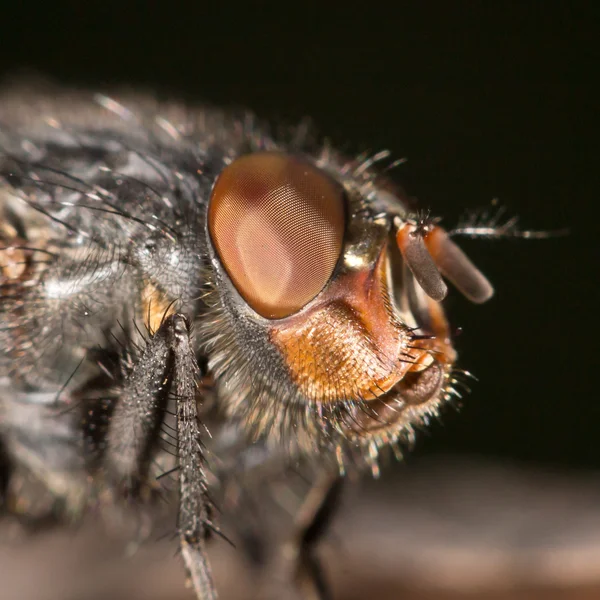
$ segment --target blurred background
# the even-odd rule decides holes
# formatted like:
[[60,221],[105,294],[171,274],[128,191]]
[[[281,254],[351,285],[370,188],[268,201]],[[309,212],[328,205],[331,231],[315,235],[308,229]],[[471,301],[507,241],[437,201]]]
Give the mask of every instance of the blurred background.
[[[523,581],[504,598],[534,597],[527,587],[535,559],[515,553],[526,548],[553,550],[566,540],[568,548],[592,553],[576,559],[554,554],[538,579],[569,597],[600,597],[600,587],[570,596],[578,579],[592,585],[600,581],[600,510],[600,405],[594,366],[598,359],[598,205],[592,180],[599,163],[597,118],[598,10],[592,2],[546,3],[541,2],[383,3],[197,2],[193,3],[77,2],[29,6],[15,1],[3,7],[0,41],[0,75],[3,79],[27,69],[69,85],[100,87],[125,85],[155,90],[164,96],[250,108],[263,117],[293,122],[310,115],[320,132],[349,153],[386,148],[409,161],[395,172],[398,181],[450,227],[469,209],[487,207],[495,197],[528,229],[570,229],[570,236],[540,241],[463,241],[462,245],[495,285],[497,294],[489,304],[475,307],[455,293],[446,301],[462,365],[480,379],[458,413],[451,408],[419,438],[418,445],[402,465],[389,466],[381,483],[367,485],[350,500],[345,514],[363,514],[367,539],[377,547],[375,520],[366,517],[381,511],[400,532],[414,526],[414,538],[388,542],[401,558],[392,561],[384,543],[378,550],[390,559],[391,571],[417,573],[420,583],[436,580],[436,558],[418,545],[428,536],[462,539],[447,523],[462,521],[474,538],[465,537],[465,576],[488,571],[469,562],[486,548],[495,550],[490,559],[498,586],[512,579],[505,561],[520,568]],[[556,583],[551,575],[567,564],[579,574]],[[500,598],[478,583],[469,597]],[[423,573],[405,557],[425,552]],[[460,552],[442,544],[440,554],[458,559]],[[441,572],[462,573],[452,560]],[[477,506],[490,507],[473,521]],[[453,577],[440,577],[440,590]],[[371,597],[357,591],[346,598]],[[422,505],[421,519],[410,511]]]

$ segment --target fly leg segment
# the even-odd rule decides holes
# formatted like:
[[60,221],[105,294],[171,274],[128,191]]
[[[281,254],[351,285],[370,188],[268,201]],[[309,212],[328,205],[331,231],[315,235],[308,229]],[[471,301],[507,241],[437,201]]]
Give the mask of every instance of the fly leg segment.
[[306,497],[295,519],[294,531],[289,539],[281,546],[277,560],[266,584],[268,590],[259,598],[294,600],[332,600],[333,596],[330,590],[317,553],[318,544],[326,533],[339,506],[343,481],[339,475],[326,471],[321,475]]
[[122,397],[112,416],[106,455],[107,468],[112,474],[136,484],[132,479],[147,470],[153,447],[157,440],[161,424],[165,417],[168,397],[174,398],[176,406],[177,456],[180,493],[178,527],[182,555],[197,596],[200,600],[214,600],[216,597],[205,552],[205,542],[209,524],[207,486],[204,468],[204,451],[201,443],[196,401],[196,384],[199,368],[190,341],[190,331],[187,319],[182,314],[175,314],[166,318],[151,338],[126,380]]
[[188,322],[182,315],[174,315],[171,319],[171,333],[174,362],[175,388],[177,407],[178,458],[180,491],[179,520],[178,525],[182,554],[198,598],[202,600],[214,600],[216,596],[204,548],[209,518],[208,512],[209,504],[206,492],[207,483],[204,468],[203,448],[201,444],[196,401],[196,382],[199,369],[195,355],[190,344]]
[[316,553],[317,545],[326,533],[339,506],[343,484],[342,478],[337,475],[324,474],[310,491],[296,519],[296,531],[295,542],[297,550],[297,564],[296,579],[306,598],[312,600],[331,600],[332,598],[321,563]]

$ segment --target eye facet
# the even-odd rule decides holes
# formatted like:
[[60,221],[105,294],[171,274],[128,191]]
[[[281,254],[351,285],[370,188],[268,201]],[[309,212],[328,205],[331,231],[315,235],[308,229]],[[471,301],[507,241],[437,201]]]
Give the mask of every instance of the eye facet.
[[213,244],[224,267],[241,296],[261,316],[271,319],[283,318],[295,313],[314,298],[328,282],[341,253],[345,226],[345,208],[343,192],[329,177],[307,162],[289,155],[272,152],[262,152],[243,156],[224,169],[213,187],[208,210],[208,227]]

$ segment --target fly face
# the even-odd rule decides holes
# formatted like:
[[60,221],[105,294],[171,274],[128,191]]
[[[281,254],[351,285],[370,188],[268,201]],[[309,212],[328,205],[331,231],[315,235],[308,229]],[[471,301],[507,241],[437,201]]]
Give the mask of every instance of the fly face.
[[[358,450],[375,468],[378,448],[411,438],[413,429],[428,418],[452,392],[452,370],[455,354],[441,305],[446,292],[442,272],[475,302],[485,301],[492,293],[491,286],[438,225],[420,219],[402,201],[379,188],[377,178],[360,164],[351,169],[348,163],[278,152],[259,152],[238,157],[221,172],[213,187],[208,205],[208,244],[217,292],[213,321],[202,334],[214,344],[208,349],[209,367],[218,377],[220,393],[230,415],[237,417],[257,435],[298,445],[304,452],[323,447],[334,449],[341,469]],[[391,211],[377,212],[379,195],[392,201]]]
[[[298,571],[314,573],[313,545],[339,493],[338,477],[350,467],[367,465],[376,474],[379,449],[411,441],[414,431],[454,393],[456,356],[442,305],[448,280],[473,302],[485,302],[493,288],[434,219],[422,217],[376,168],[386,153],[364,160],[350,160],[330,149],[300,140],[279,141],[251,118],[209,109],[188,110],[176,105],[160,106],[143,97],[123,104],[104,96],[42,95],[16,90],[0,100],[0,442],[11,465],[29,471],[54,495],[79,510],[103,497],[137,496],[154,483],[156,463],[176,477],[179,494],[178,532],[181,553],[198,598],[216,598],[203,547],[214,526],[209,498],[203,410],[210,396],[218,417],[211,431],[218,440],[233,432],[239,449],[255,442],[263,454],[280,459],[306,457],[325,473],[320,500],[304,515]],[[475,236],[538,235],[533,232],[518,233],[510,221],[505,226],[480,227],[474,222],[460,232]],[[219,459],[219,442],[210,446]]]

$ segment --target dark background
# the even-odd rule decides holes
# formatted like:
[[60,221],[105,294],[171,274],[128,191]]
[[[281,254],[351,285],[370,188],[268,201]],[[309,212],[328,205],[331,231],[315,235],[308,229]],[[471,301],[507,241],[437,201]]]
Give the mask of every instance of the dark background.
[[592,3],[526,2],[400,3],[394,9],[377,3],[244,3],[123,3],[74,3],[47,6],[11,3],[3,7],[0,40],[0,76],[27,68],[69,84],[101,87],[123,84],[153,88],[173,97],[249,107],[261,115],[294,122],[311,115],[322,133],[350,152],[389,148],[396,157],[410,160],[395,173],[406,189],[452,226],[466,209],[487,206],[495,196],[528,227],[538,229],[571,228],[570,237],[540,241],[464,241],[463,246],[496,285],[497,294],[487,306],[473,306],[454,292],[447,303],[453,325],[464,328],[457,340],[461,364],[480,378],[459,413],[450,410],[421,437],[414,456],[440,452],[469,453],[551,465],[600,467],[600,399],[598,393],[597,201],[591,175],[598,171],[597,99],[598,33]]

